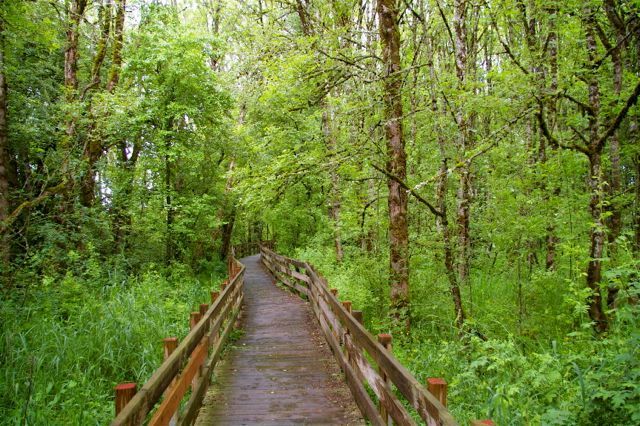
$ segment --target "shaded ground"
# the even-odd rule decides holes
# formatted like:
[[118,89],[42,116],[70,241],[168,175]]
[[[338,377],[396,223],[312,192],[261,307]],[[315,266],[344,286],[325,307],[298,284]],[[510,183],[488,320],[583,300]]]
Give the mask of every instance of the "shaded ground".
[[234,343],[234,347],[216,369],[214,381],[207,394],[195,425],[241,425],[332,424],[339,425],[364,424],[359,411],[335,361],[322,336],[309,305],[294,295],[275,286],[272,278],[260,262],[259,254],[241,260],[246,265],[243,322],[244,335]]

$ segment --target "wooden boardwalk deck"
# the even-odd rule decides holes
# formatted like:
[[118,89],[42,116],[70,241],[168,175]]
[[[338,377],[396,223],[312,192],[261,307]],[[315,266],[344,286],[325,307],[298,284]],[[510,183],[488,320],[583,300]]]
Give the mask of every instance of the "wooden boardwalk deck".
[[307,303],[286,291],[275,286],[271,276],[260,262],[260,256],[256,255],[242,260],[246,267],[245,278],[243,322],[244,335],[235,342],[218,368],[195,425],[251,425],[325,424],[340,425],[365,424],[360,413],[333,357],[319,330],[316,319]]

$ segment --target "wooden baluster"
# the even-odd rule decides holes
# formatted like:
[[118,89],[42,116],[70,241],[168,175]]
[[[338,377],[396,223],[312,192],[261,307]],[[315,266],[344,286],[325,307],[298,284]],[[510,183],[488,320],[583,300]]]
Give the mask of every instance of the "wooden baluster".
[[178,345],[178,339],[175,337],[169,337],[163,339],[164,360],[166,360],[173,352],[177,347]]
[[136,383],[131,382],[129,383],[124,383],[118,384],[115,388],[115,412],[116,416],[120,413],[129,402],[133,398],[137,392],[137,387]]
[[[202,315],[198,312],[191,312],[190,317],[190,329],[193,330],[202,318]],[[200,375],[200,371],[193,377],[191,388],[192,386],[192,392],[194,392],[197,388],[197,382]]]
[[[171,337],[163,339],[164,357],[165,361],[173,352],[177,348],[178,344],[178,339],[175,337]],[[178,379],[176,377],[172,382],[166,389],[164,392],[165,397],[170,393],[172,388]],[[174,413],[169,423],[169,426],[173,426],[177,425],[178,418],[177,413]]]
[[[390,334],[383,333],[378,335],[378,341],[387,351],[391,352],[391,344],[392,338]],[[386,425],[392,425],[393,421],[382,404],[382,401],[378,401],[378,409],[380,412],[380,416]],[[385,383],[391,392],[391,382],[389,378],[382,368],[377,367],[380,374],[380,376]]]
[[[352,310],[352,302],[350,301],[344,301],[343,300],[342,305],[349,314],[351,314]],[[345,326],[343,335],[340,336],[340,340],[339,343],[344,346],[346,346],[346,336],[349,332],[347,328]],[[345,355],[347,362],[350,362],[350,358],[348,350],[347,351],[345,347]]]
[[200,320],[202,316],[201,316],[200,312],[191,312],[190,317],[189,323],[190,325],[190,329],[192,329],[197,325]]
[[209,305],[205,303],[206,304],[200,304],[199,309],[200,314],[203,318],[204,317],[209,307]]
[[428,391],[434,395],[442,404],[443,406],[447,407],[447,382],[442,378],[427,378],[427,385]]
[[[220,292],[218,291],[211,291],[211,305],[215,304],[219,296]],[[216,334],[211,336],[210,346],[211,345],[212,345],[218,340],[219,336],[219,329]]]
[[351,313],[354,318],[359,323],[362,325],[364,325],[363,320],[363,313],[362,311],[354,310]]

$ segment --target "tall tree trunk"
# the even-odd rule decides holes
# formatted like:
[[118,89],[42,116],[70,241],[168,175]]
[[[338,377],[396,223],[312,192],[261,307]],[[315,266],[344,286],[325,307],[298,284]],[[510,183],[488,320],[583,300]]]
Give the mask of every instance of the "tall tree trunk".
[[[219,255],[220,259],[226,258],[230,250],[233,232],[236,216],[236,210],[235,201],[232,194],[234,185],[233,176],[233,172],[235,168],[235,161],[232,159],[229,164],[228,173],[228,177],[225,188],[225,201],[228,205],[224,212],[220,212],[224,222],[221,228],[221,237],[222,241]],[[245,109],[244,106],[241,110],[240,121],[241,125],[244,121],[244,113]]]
[[[9,215],[10,204],[9,203],[9,186],[10,154],[8,141],[7,124],[7,87],[5,61],[4,53],[5,49],[4,22],[0,18],[0,228]],[[2,281],[8,269],[10,260],[10,241],[8,232],[2,232],[0,235],[0,270],[0,281]]]
[[[78,50],[80,24],[87,4],[87,0],[71,0],[67,12],[66,44],[64,58],[64,84],[66,92],[65,94],[67,102],[72,103],[77,99],[78,81],[77,71],[78,67],[78,59],[79,55]],[[66,140],[63,147],[70,151],[73,143],[72,140],[75,134],[76,120],[72,113],[66,117]],[[69,156],[69,153],[64,154]],[[65,162],[67,164],[68,158]]]
[[[464,105],[457,105],[456,118],[458,128],[457,149],[462,163],[457,170],[459,182],[457,196],[457,216],[458,238],[458,276],[461,284],[470,284],[470,268],[471,250],[470,227],[471,181],[471,172],[469,162],[465,161],[466,152],[471,146],[469,118],[463,109]],[[456,73],[458,81],[458,87],[463,92],[467,90],[466,86],[468,62],[466,13],[467,5],[466,0],[454,0],[454,32]]]
[[[448,156],[446,150],[446,143],[443,132],[436,118],[434,131],[436,135],[437,139],[441,162],[436,189],[436,208],[441,215],[436,215],[436,225],[437,229],[441,235],[443,243],[443,261],[450,289],[452,300],[454,306],[455,322],[461,334],[464,329],[464,323],[466,318],[462,300],[461,292],[455,265],[455,247],[452,238],[452,231],[448,221],[447,197],[448,183]],[[431,108],[435,117],[439,112],[435,83],[437,81],[434,63],[434,47],[430,46],[430,79],[432,83],[431,92]]]
[[[402,117],[403,113],[401,92],[402,80],[400,61],[400,39],[398,27],[398,9],[396,0],[379,0],[377,6],[383,61],[386,68],[384,78],[384,97],[385,129],[387,144],[387,171],[402,181],[406,181],[406,156],[403,135]],[[392,313],[395,318],[409,326],[409,281],[408,258],[409,252],[408,229],[408,195],[397,180],[388,178],[388,206],[390,250],[390,278]]]
[[322,126],[326,149],[329,157],[330,167],[329,173],[330,175],[330,182],[329,201],[328,216],[332,223],[334,238],[334,244],[337,262],[341,262],[343,258],[343,252],[340,231],[340,210],[341,208],[339,186],[339,177],[337,171],[337,166],[334,157],[337,145],[335,134],[332,128],[332,119],[330,109],[325,100],[322,103],[323,110],[322,119]]
[[[548,121],[552,130],[555,128],[557,108],[556,101],[556,93],[558,89],[558,47],[557,18],[558,8],[554,5],[546,10],[549,15],[550,26],[548,38],[548,50],[549,64],[550,84],[549,88],[552,95],[548,97]],[[545,265],[547,270],[551,270],[555,269],[555,264],[556,248],[558,240],[553,219],[548,219],[546,241],[546,260]],[[560,195],[560,188],[556,187],[553,191],[555,196]],[[543,158],[546,160],[547,156],[546,153]],[[540,139],[545,141],[545,138]]]
[[605,225],[603,221],[602,201],[602,193],[604,189],[601,166],[601,157],[600,153],[592,153],[589,157],[590,172],[589,181],[589,185],[591,192],[590,211],[593,222],[590,232],[590,245],[589,260],[587,268],[587,284],[592,292],[588,302],[589,306],[589,315],[594,324],[594,328],[599,332],[603,332],[607,330],[608,326],[608,321],[602,305],[602,298],[600,286],[602,267],[602,259],[606,242]]
[[[83,150],[83,160],[85,164],[85,169],[80,182],[80,201],[86,207],[90,207],[94,204],[95,196],[95,166],[97,162],[102,156],[103,148],[101,141],[94,135],[96,118],[91,111],[92,105],[89,106],[91,123],[88,132],[88,139],[85,144]],[[93,60],[91,71],[90,81],[84,90],[82,98],[90,91],[96,90],[100,85],[101,79],[100,75],[106,55],[111,25],[111,11],[112,7],[111,0],[106,0],[100,5],[99,12],[99,17],[100,37],[96,47],[96,53]]]
[[107,84],[106,88],[110,93],[114,90],[119,81],[120,72],[122,63],[123,29],[124,29],[125,16],[126,0],[116,0],[117,6],[116,15],[114,25],[114,37],[112,55],[112,62]]
[[448,181],[447,168],[447,162],[443,147],[444,141],[441,141],[441,151],[442,161],[439,173],[439,177],[436,192],[436,207],[439,211],[441,215],[436,217],[436,224],[441,234],[443,242],[444,260],[444,265],[449,282],[450,290],[454,307],[456,325],[461,333],[464,327],[465,317],[460,288],[455,269],[455,260],[454,249],[451,236],[451,230],[448,222],[447,211],[447,202],[446,198]]
[[634,252],[637,256],[640,252],[640,154],[636,154],[634,159],[635,167],[635,198],[634,202],[635,206],[634,211],[634,246]]
[[590,165],[588,181],[591,194],[589,209],[593,223],[590,230],[590,247],[589,260],[587,268],[587,286],[591,289],[592,293],[589,299],[589,314],[597,332],[605,332],[608,327],[608,321],[602,305],[602,298],[600,286],[602,265],[602,259],[606,242],[605,225],[603,218],[603,191],[605,191],[601,167],[601,155],[603,147],[599,142],[600,137],[599,132],[600,92],[596,72],[597,45],[593,25],[593,17],[589,11],[585,24],[586,32],[586,46],[591,67],[588,77],[589,104],[591,111],[589,118],[589,136],[590,148],[588,156]]
[[136,164],[142,148],[141,138],[138,135],[134,140],[132,149],[129,155],[126,142],[120,142],[119,146],[120,154],[120,165],[125,174],[125,180],[121,187],[120,191],[113,194],[111,214],[112,220],[112,230],[114,237],[116,251],[124,252],[127,248],[129,232],[132,221],[131,215],[128,208],[134,187],[134,176]]

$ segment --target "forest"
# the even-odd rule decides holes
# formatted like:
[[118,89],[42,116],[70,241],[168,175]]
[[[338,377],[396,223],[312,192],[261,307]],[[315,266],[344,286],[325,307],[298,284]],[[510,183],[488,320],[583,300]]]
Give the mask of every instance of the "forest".
[[432,375],[447,378],[451,413],[462,425],[475,418],[492,418],[498,425],[640,425],[640,70],[640,0],[4,0],[0,10],[0,424],[106,424],[113,416],[113,385],[128,380],[145,381],[162,360],[161,338],[188,333],[187,315],[226,277],[225,259],[233,245],[273,239],[278,253],[310,262],[363,313],[369,330],[394,334],[394,354],[421,381]]

